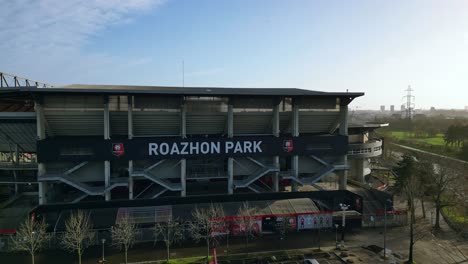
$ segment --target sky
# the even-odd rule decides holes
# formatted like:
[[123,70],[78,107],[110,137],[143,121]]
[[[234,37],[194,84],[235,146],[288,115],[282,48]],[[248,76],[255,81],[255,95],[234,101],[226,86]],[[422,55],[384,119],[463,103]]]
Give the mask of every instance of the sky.
[[468,1],[397,0],[393,1],[235,0],[87,0],[0,0],[0,71],[43,81],[57,86],[69,84],[112,84],[181,86],[183,79],[186,86],[257,87],[299,88],[332,92],[364,92],[365,96],[357,99],[351,104],[351,109],[377,109],[381,105],[395,105],[397,110],[403,102],[404,91],[410,84],[414,91],[416,108],[462,108],[468,104]]

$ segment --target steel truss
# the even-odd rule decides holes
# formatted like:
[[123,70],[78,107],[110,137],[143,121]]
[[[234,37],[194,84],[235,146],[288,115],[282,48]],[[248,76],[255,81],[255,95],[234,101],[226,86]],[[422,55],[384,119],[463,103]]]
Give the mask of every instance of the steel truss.
[[43,88],[52,88],[53,86],[49,84],[42,82],[22,77],[15,75],[2,72],[0,72],[0,88],[17,87],[28,87],[33,86]]

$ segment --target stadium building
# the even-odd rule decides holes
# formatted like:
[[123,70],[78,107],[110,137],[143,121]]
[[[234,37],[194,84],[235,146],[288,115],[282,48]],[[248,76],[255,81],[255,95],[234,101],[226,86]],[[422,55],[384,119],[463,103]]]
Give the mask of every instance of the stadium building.
[[[60,202],[71,203],[90,200],[152,199],[157,197],[247,193],[279,192],[286,189],[295,192],[302,184],[320,187],[315,184],[328,175],[337,174],[339,190],[346,190],[348,169],[347,155],[363,155],[357,152],[361,145],[348,149],[348,104],[363,93],[334,93],[295,89],[119,86],[107,85],[72,85],[63,87],[16,86],[2,88],[0,102],[0,157],[2,161],[1,180],[17,192],[37,189],[40,205]],[[377,152],[381,142],[372,147],[373,154]]]
[[372,166],[374,159],[382,156],[383,148],[383,139],[376,134],[375,130],[390,125],[387,123],[365,123],[361,124],[350,124],[348,130],[349,135],[348,136],[349,140],[348,153],[349,158],[348,162],[349,168],[349,177],[361,183],[366,183],[366,176],[371,175]]

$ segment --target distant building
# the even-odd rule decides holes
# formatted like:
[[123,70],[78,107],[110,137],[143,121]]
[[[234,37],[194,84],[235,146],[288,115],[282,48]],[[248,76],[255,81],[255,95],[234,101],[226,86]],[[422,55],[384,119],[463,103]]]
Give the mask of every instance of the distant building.
[[430,112],[435,112],[436,111],[435,107],[432,106],[430,109]]
[[394,105],[390,105],[390,112],[393,113],[395,109],[395,106]]
[[405,111],[406,110],[405,105],[401,105],[401,111]]
[[380,108],[380,109],[383,113],[385,110],[385,105],[381,105]]

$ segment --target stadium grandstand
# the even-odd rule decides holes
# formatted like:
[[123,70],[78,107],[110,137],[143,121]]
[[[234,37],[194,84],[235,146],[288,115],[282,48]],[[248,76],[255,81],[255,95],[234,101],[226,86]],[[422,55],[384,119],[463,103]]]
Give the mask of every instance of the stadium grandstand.
[[[0,186],[5,201],[0,212],[0,227],[13,229],[27,210],[37,217],[45,217],[48,223],[56,228],[61,226],[62,217],[74,209],[87,209],[103,222],[101,228],[112,226],[121,212],[145,212],[151,215],[161,207],[182,213],[184,207],[217,202],[234,208],[245,201],[260,203],[265,216],[282,216],[272,205],[289,204],[290,216],[297,220],[299,211],[304,215],[337,212],[341,210],[339,204],[345,202],[358,217],[363,211],[363,198],[369,196],[347,191],[348,175],[360,182],[369,172],[371,158],[381,156],[382,140],[369,138],[368,131],[376,129],[375,125],[348,125],[348,104],[364,93],[334,92],[323,92],[300,89],[280,88],[163,87],[159,86],[83,85],[54,86],[2,73],[0,95]],[[336,179],[336,189],[324,188],[322,182],[326,177]],[[308,199],[306,209],[296,210],[300,199]],[[311,186],[317,190],[313,192],[299,192],[300,186]],[[379,199],[379,209],[384,207]]]

